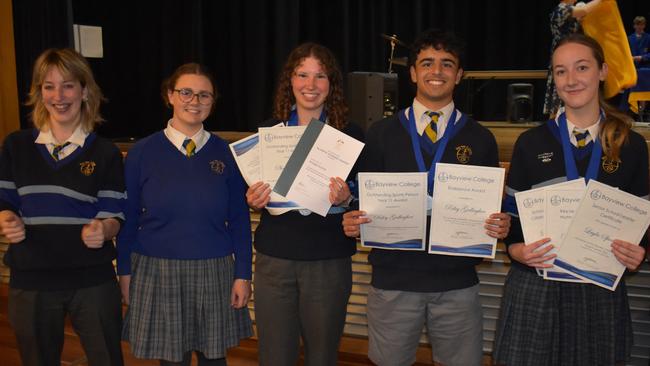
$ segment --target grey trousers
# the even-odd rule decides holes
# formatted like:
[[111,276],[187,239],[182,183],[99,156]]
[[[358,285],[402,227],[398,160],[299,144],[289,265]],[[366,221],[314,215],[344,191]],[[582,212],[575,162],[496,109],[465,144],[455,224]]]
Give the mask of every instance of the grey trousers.
[[468,288],[434,293],[423,293],[377,289],[372,286],[369,291],[367,308],[369,341],[369,358],[379,366],[401,366],[412,365],[415,361],[416,350],[425,324],[432,351],[434,361],[445,366],[480,366],[482,359],[482,309],[479,298],[479,284]]
[[295,261],[266,256],[258,252],[256,256],[254,284],[255,316],[259,342],[259,361],[262,366],[282,366],[295,365],[298,360],[301,336],[303,341],[306,366],[328,365],[336,365],[338,348],[345,321],[348,300],[351,293],[352,279],[350,258],[314,261]]
[[123,362],[120,340],[121,334],[121,295],[116,281],[110,281],[104,284],[92,287],[74,290],[50,291],[35,291],[10,288],[9,293],[8,319],[15,332],[23,366],[47,366],[60,365],[64,339],[64,317],[69,314],[74,330],[78,335],[90,366],[122,366]]

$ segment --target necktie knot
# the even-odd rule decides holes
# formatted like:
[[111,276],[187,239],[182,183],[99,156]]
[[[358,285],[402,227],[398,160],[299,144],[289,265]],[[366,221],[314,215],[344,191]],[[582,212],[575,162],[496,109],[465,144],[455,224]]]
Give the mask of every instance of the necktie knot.
[[182,145],[186,152],[186,156],[189,157],[193,156],[195,154],[196,146],[195,142],[191,139],[187,138],[188,139],[185,139]]
[[573,133],[576,139],[576,145],[578,148],[582,148],[586,146],[590,141],[590,135],[588,130],[583,130],[576,128],[574,128]]
[[52,156],[56,162],[57,161],[59,160],[59,155],[63,149],[71,144],[68,140],[67,142],[66,142],[62,144],[58,144],[54,145],[54,147],[52,151]]
[[429,123],[425,128],[424,132],[434,144],[437,140],[437,124],[442,113],[441,112],[431,111],[426,111],[425,114],[430,117],[430,121]]

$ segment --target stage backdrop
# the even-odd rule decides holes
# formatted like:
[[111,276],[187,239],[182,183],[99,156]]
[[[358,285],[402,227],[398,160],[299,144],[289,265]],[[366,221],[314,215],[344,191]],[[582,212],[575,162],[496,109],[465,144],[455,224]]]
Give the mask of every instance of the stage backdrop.
[[[142,137],[162,128],[171,114],[161,103],[159,86],[163,78],[184,62],[195,61],[205,64],[214,70],[220,95],[215,113],[206,123],[209,130],[252,131],[260,121],[269,117],[277,74],[290,50],[298,44],[309,40],[322,43],[332,49],[337,56],[344,73],[355,71],[386,72],[389,43],[380,37],[380,33],[393,34],[409,44],[422,29],[437,27],[453,30],[467,41],[466,70],[546,69],[549,57],[549,13],[558,1],[548,0],[441,1],[435,0],[281,0],[267,1],[163,0],[155,2],[112,0],[13,0],[19,92],[22,103],[27,95],[32,64],[37,55],[46,48],[72,45],[72,23],[103,27],[104,58],[89,60],[99,82],[108,99],[102,110],[107,122],[98,131],[109,137]],[[480,120],[501,120],[505,119],[506,81],[476,81],[469,93],[476,93],[471,111]],[[628,33],[634,16],[643,15],[650,19],[650,3],[646,0],[628,0],[618,2]],[[413,95],[406,67],[394,66],[400,78],[400,107],[410,104]],[[535,83],[535,118],[540,120],[543,80]],[[469,109],[462,84],[456,101],[461,109]],[[407,56],[407,49],[397,47],[396,57]],[[23,127],[29,126],[24,107],[21,111]]]

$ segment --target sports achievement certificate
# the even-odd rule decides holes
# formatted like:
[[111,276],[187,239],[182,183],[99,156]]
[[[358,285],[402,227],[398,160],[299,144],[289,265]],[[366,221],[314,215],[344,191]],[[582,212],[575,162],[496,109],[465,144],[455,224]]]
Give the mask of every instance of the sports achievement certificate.
[[332,205],[329,200],[330,188],[330,178],[335,177],[341,177],[345,181],[365,144],[316,119],[312,119],[294,150],[276,182],[273,191],[293,202],[324,217]]
[[427,203],[427,172],[418,172],[416,173],[358,173],[359,187],[360,210],[365,211],[371,222],[361,225],[361,246],[386,249],[407,250],[425,250],[426,237]]
[[[260,176],[261,180],[273,187],[284,168],[305,130],[305,126],[289,126],[280,128],[273,127],[267,128],[259,128],[259,138]],[[275,192],[271,192],[271,199],[267,206],[270,209],[299,209],[301,208],[297,203],[289,201]]]
[[484,227],[486,219],[493,213],[500,212],[505,169],[499,168],[465,165],[438,163],[436,167],[430,235],[430,242],[429,253],[458,256],[483,257],[494,258],[496,247],[497,239],[488,236]]
[[624,265],[619,262],[612,252],[611,244],[614,239],[620,239],[637,245],[645,233],[650,223],[650,202],[646,200],[598,182],[592,179],[588,183],[586,192],[554,261],[554,265],[576,276],[596,285],[614,291],[618,284],[625,270]]

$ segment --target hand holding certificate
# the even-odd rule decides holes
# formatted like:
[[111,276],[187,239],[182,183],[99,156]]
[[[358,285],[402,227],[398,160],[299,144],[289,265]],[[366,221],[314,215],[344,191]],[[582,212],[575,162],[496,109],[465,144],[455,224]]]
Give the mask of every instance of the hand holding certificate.
[[278,178],[273,190],[280,195],[322,216],[326,216],[331,204],[329,199],[330,191],[330,177],[347,177],[362,150],[364,144],[340,131],[318,120],[313,119],[309,124]]
[[584,197],[569,228],[555,261],[554,265],[563,269],[589,282],[613,291],[617,286],[626,267],[618,260],[612,251],[612,241],[617,238],[637,245],[645,233],[650,223],[650,202],[646,200],[598,182],[594,180],[590,180]]
[[430,236],[430,244],[429,253],[461,256],[484,257],[494,258],[497,239],[488,235],[484,227],[486,219],[493,213],[500,211],[505,169],[501,168],[438,163],[436,168]]
[[361,242],[363,247],[374,247],[386,249],[413,250],[424,250],[426,238],[427,200],[427,173],[358,173],[359,180],[360,210],[365,212],[372,222],[361,225]]

